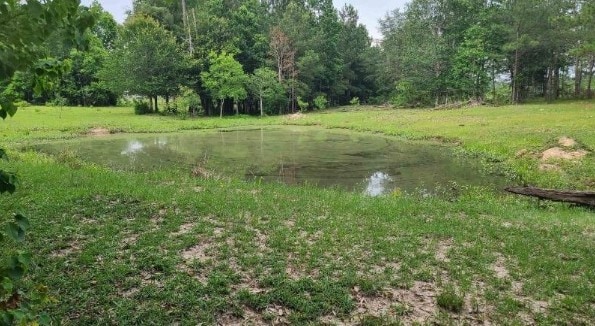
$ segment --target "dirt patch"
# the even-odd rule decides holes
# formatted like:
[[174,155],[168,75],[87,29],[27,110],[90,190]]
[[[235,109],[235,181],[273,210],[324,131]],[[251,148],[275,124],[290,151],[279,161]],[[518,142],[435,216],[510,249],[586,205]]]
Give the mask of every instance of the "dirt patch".
[[62,258],[77,253],[81,251],[81,244],[78,239],[75,239],[67,246],[58,249],[53,251],[50,255],[52,257]]
[[508,278],[509,276],[509,272],[505,264],[506,262],[505,258],[501,255],[497,255],[497,259],[496,260],[491,266],[491,268],[497,278],[500,279]]
[[98,127],[97,127],[90,129],[87,133],[87,135],[92,136],[105,136],[110,134],[110,130],[106,128]]
[[163,288],[164,286],[163,282],[160,280],[156,277],[162,274],[158,273],[154,273],[145,271],[141,271],[141,285],[143,286],[147,286],[152,285],[158,288]]
[[141,290],[138,288],[134,287],[127,290],[119,292],[120,296],[124,297],[125,298],[131,298],[137,294]]
[[531,152],[526,149],[522,149],[520,150],[515,153],[515,157],[518,158],[524,157],[531,154]]
[[197,165],[192,168],[191,173],[192,176],[200,178],[207,179],[215,178],[216,174],[202,166],[198,165]]
[[300,112],[296,112],[298,113],[291,114],[287,116],[287,119],[290,120],[297,120],[303,118],[304,115]]
[[187,223],[182,225],[181,225],[178,231],[170,234],[170,236],[174,237],[190,233],[190,231],[194,228],[196,224],[194,223]]
[[436,249],[435,255],[435,259],[440,262],[449,262],[450,260],[447,256],[453,244],[451,239],[447,239],[449,240],[444,240],[439,242]]
[[356,309],[350,320],[347,324],[354,324],[364,316],[368,316],[398,318],[404,324],[408,325],[417,323],[421,324],[430,323],[433,318],[437,315],[439,310],[436,301],[436,289],[434,284],[420,281],[416,281],[410,289],[387,289],[379,296],[372,297],[363,295],[357,287],[353,289],[352,294],[357,305]]
[[214,258],[208,252],[213,248],[209,242],[203,242],[189,248],[181,252],[181,255],[184,260],[188,262],[191,261],[198,261],[202,263],[206,262]]
[[577,144],[576,140],[573,139],[565,136],[563,136],[558,140],[558,144],[562,146],[567,148],[576,146]]
[[552,159],[573,160],[577,160],[581,159],[589,153],[585,150],[567,151],[562,148],[558,147],[554,147],[547,150],[542,153],[542,161],[548,161]]
[[138,234],[131,234],[129,235],[123,239],[122,238],[121,244],[125,247],[127,247],[136,244],[138,238]]
[[557,172],[561,171],[561,169],[558,165],[546,163],[543,163],[539,165],[539,170],[542,171],[546,171]]
[[265,322],[259,314],[249,309],[245,309],[242,316],[237,316],[227,313],[222,315],[217,318],[216,325],[227,326],[234,326],[257,325],[267,325],[274,324],[276,325],[280,323],[270,323]]

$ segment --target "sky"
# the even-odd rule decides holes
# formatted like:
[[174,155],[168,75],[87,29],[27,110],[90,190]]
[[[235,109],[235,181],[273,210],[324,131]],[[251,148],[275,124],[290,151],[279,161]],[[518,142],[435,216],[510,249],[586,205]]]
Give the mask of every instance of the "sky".
[[[361,23],[366,25],[370,34],[373,38],[378,39],[381,37],[378,28],[378,20],[384,17],[386,13],[398,8],[403,9],[408,0],[332,0],[337,8],[342,8],[345,3],[352,4],[358,11]],[[119,23],[123,22],[126,16],[126,11],[131,9],[132,0],[98,0],[106,11],[110,12]],[[88,6],[93,0],[82,0],[81,3]]]

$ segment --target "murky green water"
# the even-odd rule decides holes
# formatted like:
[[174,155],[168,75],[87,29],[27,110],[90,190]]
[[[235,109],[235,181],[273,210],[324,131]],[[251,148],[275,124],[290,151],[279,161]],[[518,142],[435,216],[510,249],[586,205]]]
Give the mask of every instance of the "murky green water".
[[266,181],[278,181],[290,184],[310,183],[325,187],[339,187],[375,196],[396,191],[419,191],[424,189],[431,192],[439,188],[449,188],[454,181],[457,185],[490,186],[502,184],[502,180],[482,173],[476,163],[455,157],[450,149],[444,146],[413,142],[400,141],[394,138],[344,131],[332,131],[315,128],[302,128],[289,127],[273,129],[226,131],[210,131],[149,135],[120,135],[54,143],[38,146],[37,150],[52,154],[69,151],[84,160],[119,169],[138,171],[169,168],[182,169],[191,172],[194,167],[199,166],[219,174],[238,176],[248,179],[262,179]]

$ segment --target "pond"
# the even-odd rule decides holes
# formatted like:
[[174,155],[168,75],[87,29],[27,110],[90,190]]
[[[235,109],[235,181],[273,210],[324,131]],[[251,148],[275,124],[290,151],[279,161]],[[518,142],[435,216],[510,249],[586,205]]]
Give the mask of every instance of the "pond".
[[290,184],[312,184],[323,187],[337,187],[374,196],[400,191],[408,192],[421,191],[432,193],[437,189],[447,189],[455,183],[459,185],[496,187],[503,184],[503,179],[483,173],[477,163],[454,155],[452,149],[447,146],[422,142],[403,141],[393,137],[311,127],[279,127],[269,129],[247,130],[217,130],[168,134],[133,134],[88,138],[82,140],[55,142],[37,146],[36,150],[51,154],[58,154],[64,151],[72,152],[81,159],[118,170],[143,171],[172,168],[193,171],[198,174],[213,173],[243,178],[249,180],[275,181]]

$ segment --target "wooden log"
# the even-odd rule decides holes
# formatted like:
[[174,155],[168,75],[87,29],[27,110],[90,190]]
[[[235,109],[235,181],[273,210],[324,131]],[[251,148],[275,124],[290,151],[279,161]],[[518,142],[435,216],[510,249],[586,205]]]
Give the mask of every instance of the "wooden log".
[[582,191],[560,190],[547,189],[531,187],[509,187],[504,189],[511,193],[535,197],[542,199],[563,202],[574,203],[591,207],[595,207],[595,192],[591,191]]

